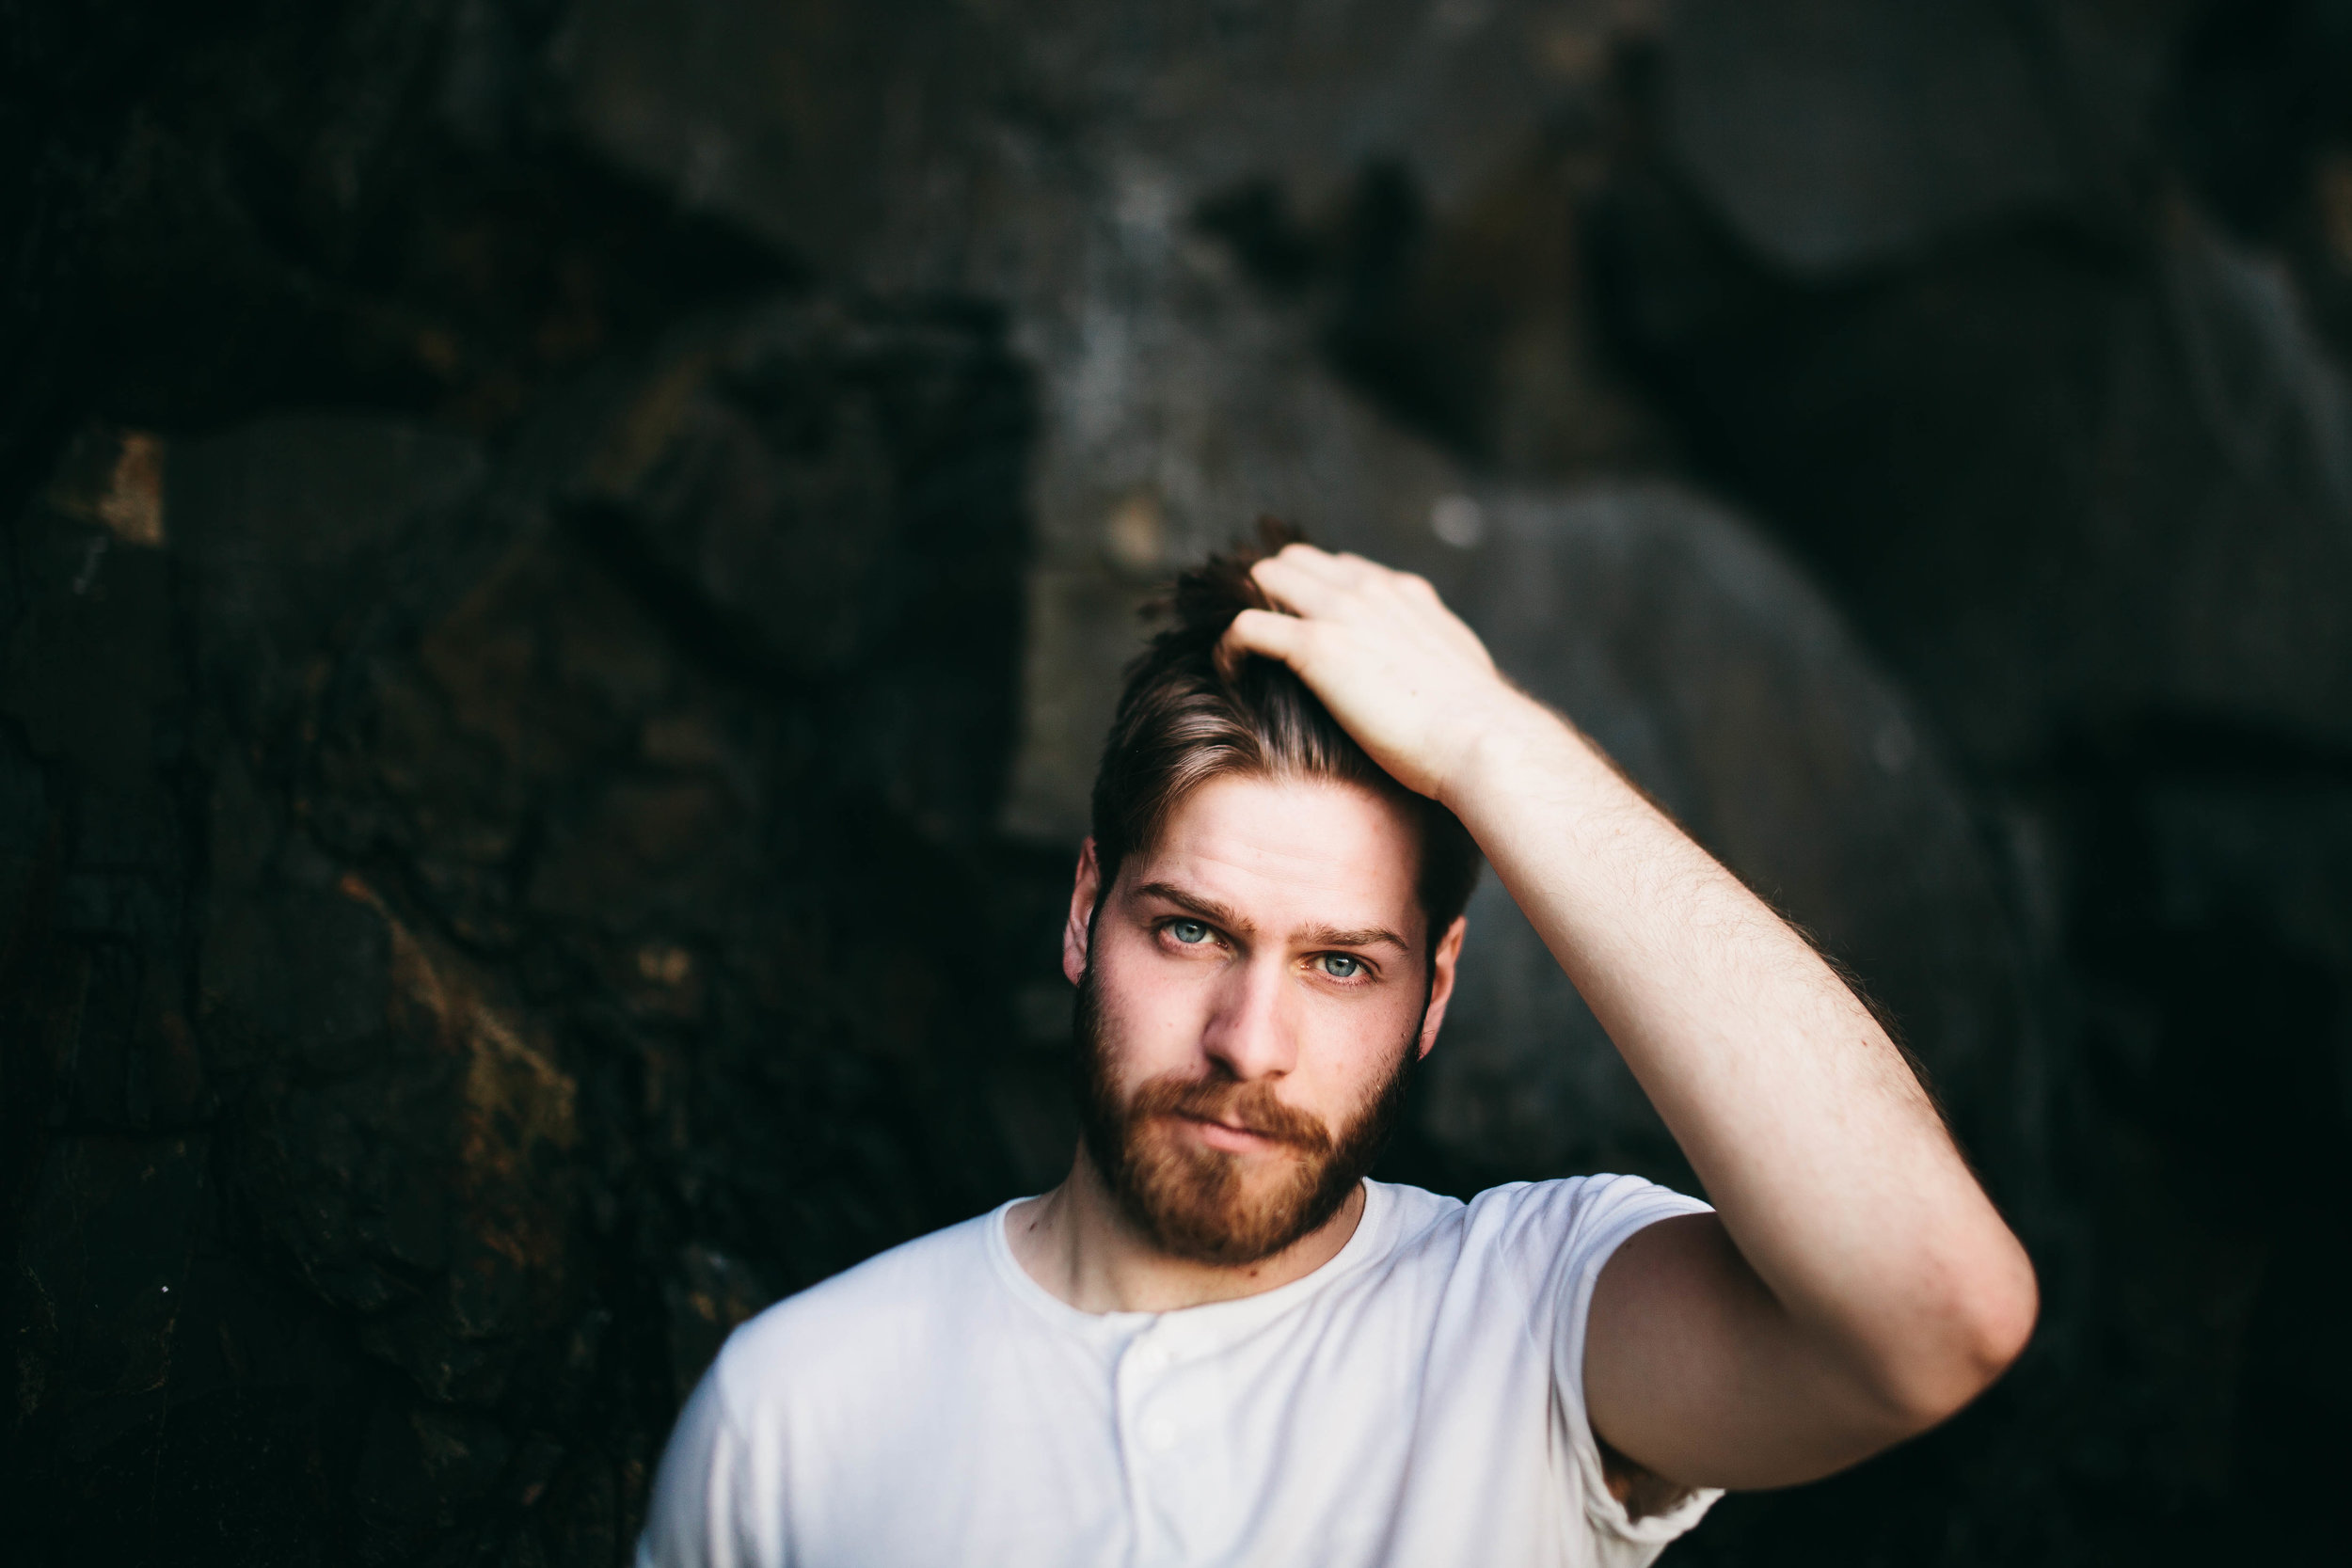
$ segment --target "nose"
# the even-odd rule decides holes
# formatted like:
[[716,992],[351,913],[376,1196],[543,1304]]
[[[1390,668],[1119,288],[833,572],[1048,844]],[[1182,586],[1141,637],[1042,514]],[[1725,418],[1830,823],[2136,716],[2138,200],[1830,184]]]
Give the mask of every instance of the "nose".
[[1282,1076],[1294,1068],[1296,1054],[1295,1020],[1292,1018],[1289,992],[1279,958],[1256,956],[1230,970],[1202,1037],[1203,1052],[1238,1082]]

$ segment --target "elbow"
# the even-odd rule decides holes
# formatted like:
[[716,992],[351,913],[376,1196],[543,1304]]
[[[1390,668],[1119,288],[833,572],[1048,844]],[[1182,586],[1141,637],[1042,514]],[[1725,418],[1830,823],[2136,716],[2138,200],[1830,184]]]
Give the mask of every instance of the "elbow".
[[2012,1253],[2003,1267],[1987,1271],[1988,1277],[1968,1297],[1957,1334],[1960,1397],[1945,1414],[1948,1416],[1974,1400],[1999,1379],[2026,1350],[2039,1318],[2040,1301],[2037,1275],[2022,1247],[2011,1242]]
[[2004,1289],[1983,1315],[1981,1348],[1988,1361],[1984,1383],[1988,1386],[2023,1354],[2038,1323],[2040,1302],[2038,1279],[2032,1262],[2019,1245]]
[[1956,1415],[1997,1381],[2026,1350],[2037,1323],[2040,1305],[2038,1285],[2031,1262],[2012,1239],[2006,1259],[1980,1261],[1963,1273],[1958,1272],[1913,1337],[1894,1376],[1883,1380],[1882,1394],[1898,1440],[1923,1433]]

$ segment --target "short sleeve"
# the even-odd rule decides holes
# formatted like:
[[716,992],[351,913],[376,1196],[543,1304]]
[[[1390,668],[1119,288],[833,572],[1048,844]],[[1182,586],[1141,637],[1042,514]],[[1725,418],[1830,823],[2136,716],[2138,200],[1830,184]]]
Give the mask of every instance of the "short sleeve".
[[728,1412],[720,1380],[723,1356],[710,1368],[681,1412],[666,1448],[652,1492],[645,1527],[638,1544],[635,1568],[766,1568],[750,1526],[750,1454]]
[[1666,1543],[1690,1530],[1722,1494],[1718,1489],[1696,1490],[1667,1510],[1635,1519],[1609,1491],[1600,1450],[1586,1410],[1583,1372],[1587,1323],[1599,1275],[1618,1246],[1637,1231],[1666,1218],[1712,1212],[1708,1204],[1634,1176],[1599,1175],[1570,1180],[1537,1183],[1522,1190],[1513,1249],[1538,1293],[1534,1313],[1553,1353],[1553,1377],[1565,1440],[1588,1520],[1604,1548],[1602,1562],[1647,1563]]

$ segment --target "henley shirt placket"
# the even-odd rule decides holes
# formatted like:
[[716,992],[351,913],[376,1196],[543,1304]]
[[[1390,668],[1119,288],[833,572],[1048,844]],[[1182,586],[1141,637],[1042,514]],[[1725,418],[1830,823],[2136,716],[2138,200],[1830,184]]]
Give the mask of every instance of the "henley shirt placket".
[[1120,1355],[1116,1371],[1120,1449],[1134,1531],[1133,1568],[1152,1568],[1185,1561],[1179,1501],[1196,1490],[1184,1483],[1187,1463],[1186,1444],[1200,1440],[1200,1412],[1187,1408],[1180,1375],[1184,1351],[1181,1334],[1162,1317],[1135,1336]]

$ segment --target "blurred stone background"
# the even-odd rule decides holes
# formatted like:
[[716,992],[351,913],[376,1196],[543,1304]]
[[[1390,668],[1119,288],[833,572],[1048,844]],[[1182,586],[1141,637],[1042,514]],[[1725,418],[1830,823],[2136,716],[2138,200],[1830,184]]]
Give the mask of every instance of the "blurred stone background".
[[[2352,1439],[2352,5],[2343,0],[241,0],[205,8],[0,0],[0,1507],[20,1562],[619,1564],[675,1406],[733,1323],[877,1249],[1057,1179],[1072,1143],[1055,932],[1106,706],[1156,580],[1264,510],[1432,577],[1498,650],[1858,976],[1918,1056],[2043,1270],[2045,1320],[2016,1373],[1952,1427],[1820,1487],[1727,1501],[1670,1562],[1960,1564],[2327,1560]],[[1478,895],[1460,1004],[1385,1174],[1450,1190],[1599,1166],[1690,1178],[1574,995],[1492,882]]]

